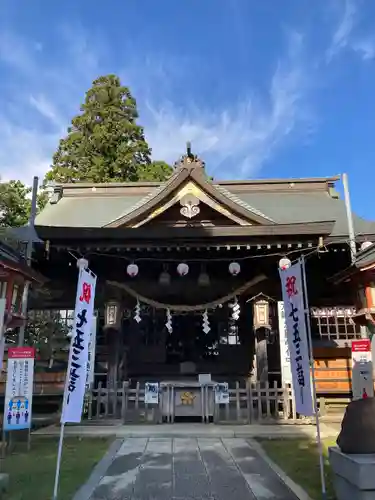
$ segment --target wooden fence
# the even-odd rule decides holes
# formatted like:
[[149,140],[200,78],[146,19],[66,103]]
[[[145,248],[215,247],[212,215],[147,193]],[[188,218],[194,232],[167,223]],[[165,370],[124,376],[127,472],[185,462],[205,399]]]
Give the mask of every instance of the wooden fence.
[[[213,404],[214,393],[204,386],[200,387],[200,404],[197,410],[197,416],[200,421],[205,422],[212,421],[216,423],[264,423],[276,420],[296,420],[300,417],[296,414],[292,389],[290,385],[283,387],[278,387],[276,381],[274,385],[255,383],[248,383],[244,386],[237,382],[229,388],[229,404]],[[145,403],[145,387],[138,382],[135,387],[131,388],[125,383],[118,390],[103,388],[100,383],[98,387],[87,394],[85,409],[88,420],[120,419],[125,423],[138,423],[145,422],[154,423],[175,422],[174,410],[165,415],[165,398],[173,400],[172,409],[176,403],[173,384],[159,394],[159,404],[149,405]],[[209,413],[208,408],[213,407],[213,412]]]

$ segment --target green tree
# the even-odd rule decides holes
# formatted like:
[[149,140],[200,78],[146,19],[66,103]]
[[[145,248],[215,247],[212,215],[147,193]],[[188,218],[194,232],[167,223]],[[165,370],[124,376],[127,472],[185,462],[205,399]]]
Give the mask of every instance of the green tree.
[[136,123],[138,116],[136,102],[127,87],[122,86],[119,78],[114,75],[100,77],[94,81],[92,86],[86,94],[85,102],[81,107],[81,113],[73,119],[67,136],[61,140],[58,149],[53,158],[53,164],[46,176],[46,181],[65,182],[85,181],[90,182],[113,182],[147,180],[152,181],[164,181],[172,172],[172,168],[163,162],[151,162],[151,151],[145,139],[143,128]]
[[[32,188],[27,186],[20,181],[16,180],[10,180],[12,181],[0,183],[0,226],[5,226],[16,227],[25,225],[28,222],[31,209],[31,194]],[[38,194],[37,207],[39,212],[44,207],[48,200],[47,192],[43,191]]]

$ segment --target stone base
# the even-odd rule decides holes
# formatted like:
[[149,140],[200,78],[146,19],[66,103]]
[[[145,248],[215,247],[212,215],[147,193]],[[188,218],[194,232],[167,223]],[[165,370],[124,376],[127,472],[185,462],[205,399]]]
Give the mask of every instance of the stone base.
[[342,453],[338,447],[329,447],[329,459],[333,475],[334,488],[337,500],[375,500],[375,454],[361,455],[350,455]]

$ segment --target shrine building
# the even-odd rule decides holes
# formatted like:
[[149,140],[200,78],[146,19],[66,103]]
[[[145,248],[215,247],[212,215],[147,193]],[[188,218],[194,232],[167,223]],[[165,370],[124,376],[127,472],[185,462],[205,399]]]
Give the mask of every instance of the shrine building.
[[[168,181],[100,184],[80,183],[56,185],[48,205],[36,218],[35,229],[42,242],[34,245],[34,268],[49,279],[49,295],[30,299],[31,312],[42,310],[58,311],[61,320],[69,326],[72,322],[77,280],[76,259],[83,257],[89,261],[89,267],[98,277],[95,304],[98,320],[95,372],[95,382],[114,389],[126,381],[130,384],[171,380],[178,381],[209,373],[214,381],[251,381],[281,385],[281,360],[279,336],[281,289],[279,275],[279,261],[283,258],[294,260],[305,254],[314,353],[317,370],[317,391],[323,394],[350,392],[350,378],[347,367],[351,340],[367,335],[367,321],[357,321],[358,312],[369,307],[358,281],[346,276],[347,282],[331,278],[352,268],[346,208],[335,187],[340,177],[225,181],[210,180],[202,161],[189,150],[176,164]],[[375,240],[375,224],[353,215],[357,251]]]

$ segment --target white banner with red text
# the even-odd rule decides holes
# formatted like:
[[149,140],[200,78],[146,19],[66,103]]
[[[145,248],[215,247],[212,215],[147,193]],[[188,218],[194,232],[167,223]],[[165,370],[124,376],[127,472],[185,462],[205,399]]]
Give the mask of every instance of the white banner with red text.
[[61,423],[77,423],[81,422],[86,385],[87,377],[87,369],[89,357],[89,347],[92,329],[96,282],[96,276],[87,269],[81,269],[79,274],[76,299],[75,312],[68,366],[64,395],[64,401],[61,419]]
[[306,325],[304,297],[301,267],[301,263],[298,262],[285,270],[279,270],[282,288],[282,296],[284,305],[287,339],[288,343],[296,410],[297,413],[306,416],[314,416],[314,410],[310,372],[310,362],[308,340]]

